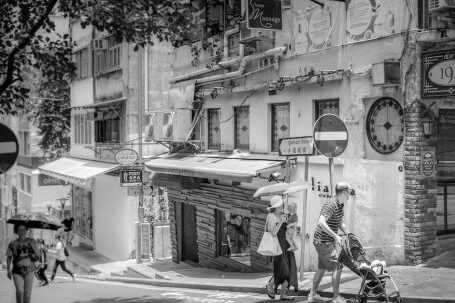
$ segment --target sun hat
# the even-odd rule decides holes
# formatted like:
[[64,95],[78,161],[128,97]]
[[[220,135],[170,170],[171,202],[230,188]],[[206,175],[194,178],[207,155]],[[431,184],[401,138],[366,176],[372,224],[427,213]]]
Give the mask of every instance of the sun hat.
[[272,197],[270,201],[270,207],[267,207],[267,210],[270,211],[270,210],[281,206],[282,204],[283,206],[283,201],[282,197],[276,195]]

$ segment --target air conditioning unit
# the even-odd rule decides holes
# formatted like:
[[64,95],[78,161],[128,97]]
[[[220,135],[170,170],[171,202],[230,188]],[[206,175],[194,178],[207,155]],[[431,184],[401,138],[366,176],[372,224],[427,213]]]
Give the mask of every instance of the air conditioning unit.
[[264,39],[273,39],[274,37],[274,31],[270,30],[266,30],[250,29],[247,28],[247,23],[245,22],[241,22],[240,25],[240,43],[245,43],[259,40]]
[[373,85],[380,86],[395,85],[400,84],[401,80],[400,67],[400,62],[379,62],[381,63],[376,63],[372,65],[372,77]]
[[93,50],[98,51],[102,50],[106,50],[108,47],[107,42],[109,42],[105,39],[94,39],[93,41],[92,39],[92,44]]
[[146,122],[147,124],[145,128],[145,142],[157,141],[174,140],[174,132],[175,112],[154,112],[148,114],[147,117],[148,120]]
[[455,0],[429,0],[428,3],[428,9],[430,13],[439,13],[451,11],[455,11]]
[[291,9],[292,4],[292,0],[282,0],[282,9],[284,10]]

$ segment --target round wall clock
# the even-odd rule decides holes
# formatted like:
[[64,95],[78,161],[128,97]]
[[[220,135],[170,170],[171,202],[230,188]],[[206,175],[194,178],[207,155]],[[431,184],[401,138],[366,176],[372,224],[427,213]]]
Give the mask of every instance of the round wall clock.
[[366,125],[367,135],[370,143],[374,150],[382,154],[390,154],[399,148],[403,140],[404,129],[403,122],[403,109],[396,99],[388,97],[382,97],[374,102],[369,111],[367,118]]

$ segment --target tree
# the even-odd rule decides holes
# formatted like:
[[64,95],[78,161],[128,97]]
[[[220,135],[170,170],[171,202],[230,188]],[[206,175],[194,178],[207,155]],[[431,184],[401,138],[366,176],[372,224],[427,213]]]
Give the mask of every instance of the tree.
[[[190,27],[190,19],[186,13],[189,7],[189,0],[32,0],[1,0],[0,5],[0,62],[0,114],[18,114],[29,110],[30,106],[40,111],[39,114],[48,118],[39,119],[38,124],[46,139],[55,140],[56,136],[47,133],[53,130],[49,123],[54,124],[50,118],[60,113],[62,108],[69,104],[68,83],[72,75],[71,50],[73,46],[70,35],[51,35],[55,30],[55,25],[50,17],[54,11],[60,11],[65,17],[81,19],[83,26],[92,25],[96,30],[108,32],[125,41],[135,45],[135,50],[148,44],[153,44],[154,39],[170,41],[174,45],[179,45]],[[40,76],[38,96],[30,96],[32,89],[30,75],[36,75],[35,69],[44,76]],[[64,117],[59,116],[58,130],[64,123]],[[32,104],[41,97],[46,97],[38,104]],[[43,143],[43,147],[51,148],[52,143]],[[44,83],[58,79],[59,84]],[[61,99],[61,103],[48,101]]]

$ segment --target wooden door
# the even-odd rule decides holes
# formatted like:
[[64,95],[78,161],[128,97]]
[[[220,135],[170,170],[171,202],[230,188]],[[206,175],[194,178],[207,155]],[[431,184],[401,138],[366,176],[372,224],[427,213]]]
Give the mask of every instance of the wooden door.
[[197,242],[196,212],[195,206],[186,204],[182,204],[182,225],[181,223],[182,231],[182,260],[184,261],[186,260],[198,263]]

